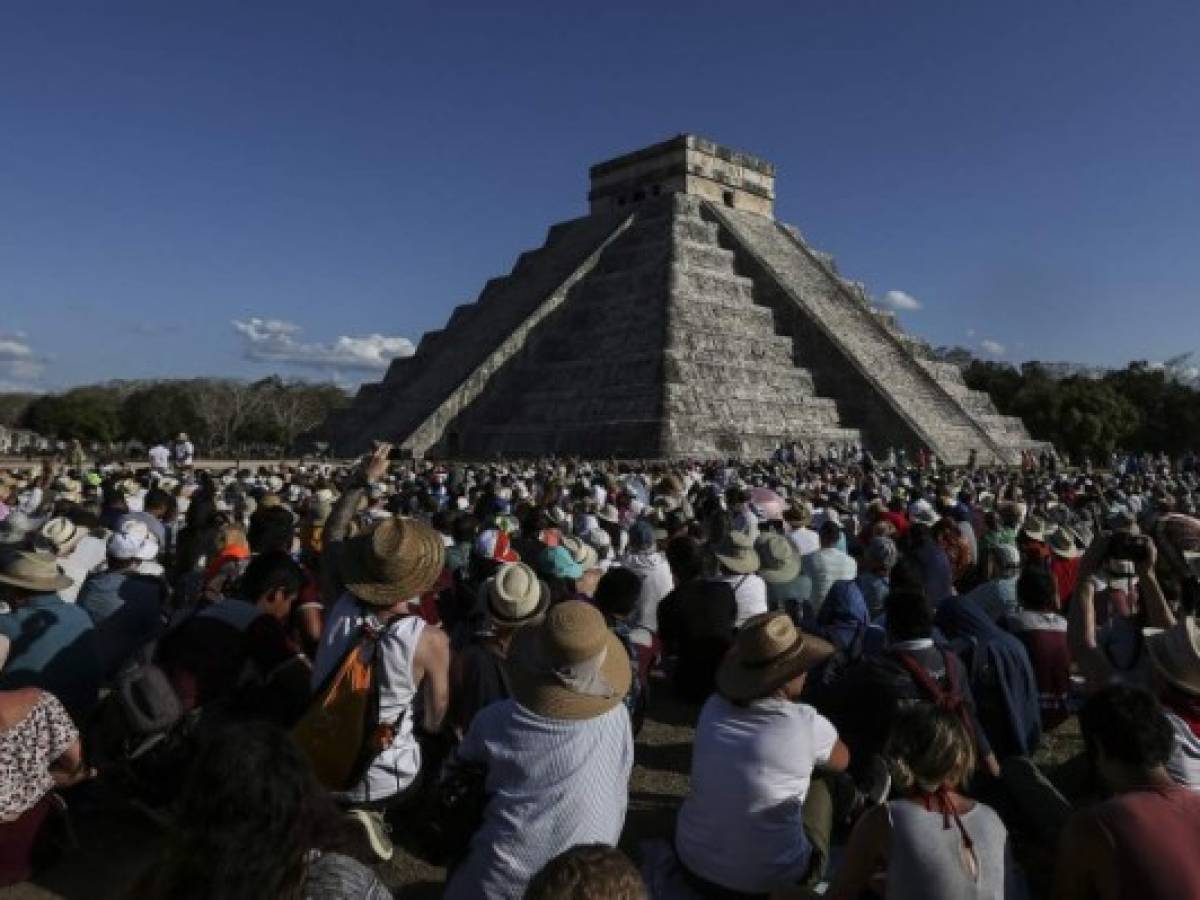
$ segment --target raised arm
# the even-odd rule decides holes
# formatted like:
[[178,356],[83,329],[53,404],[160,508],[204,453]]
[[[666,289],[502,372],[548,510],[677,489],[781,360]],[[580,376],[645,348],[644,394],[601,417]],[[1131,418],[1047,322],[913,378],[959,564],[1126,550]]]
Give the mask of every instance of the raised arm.
[[1077,585],[1073,595],[1068,617],[1068,640],[1072,656],[1084,676],[1089,693],[1100,689],[1112,679],[1112,667],[1098,644],[1096,630],[1094,574],[1107,555],[1108,547],[1108,536],[1100,535],[1090,545],[1081,560]]
[[1168,604],[1156,575],[1157,549],[1153,539],[1143,536],[1144,555],[1136,562],[1139,579],[1139,595],[1146,611],[1147,623],[1150,627],[1168,629],[1176,623],[1175,615]]
[[341,495],[333,506],[327,519],[322,534],[321,581],[321,593],[327,601],[333,601],[341,592],[343,586],[338,565],[341,546],[349,534],[350,526],[366,488],[385,474],[388,468],[391,445],[387,443],[380,443],[373,452],[364,458]]

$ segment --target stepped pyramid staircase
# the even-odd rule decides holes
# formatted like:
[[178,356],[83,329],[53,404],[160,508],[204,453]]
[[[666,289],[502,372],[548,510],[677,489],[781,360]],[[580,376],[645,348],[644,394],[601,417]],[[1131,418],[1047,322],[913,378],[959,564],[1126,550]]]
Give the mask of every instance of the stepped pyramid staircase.
[[683,136],[592,168],[592,215],[552,227],[542,248],[523,254],[508,277],[490,280],[476,303],[456,308],[445,329],[424,335],[413,357],[394,360],[382,383],[363,386],[353,404],[325,425],[338,453],[361,452],[373,438],[389,439],[416,455],[483,458],[501,455],[573,454],[589,457],[764,456],[782,443],[928,447],[949,463],[964,463],[973,449],[981,461],[1015,461],[1021,448],[1033,445],[1019,420],[999,416],[987,395],[968,390],[955,366],[933,360],[927,345],[901,332],[894,317],[871,309],[860,286],[842,279],[829,258],[809,248],[795,231],[772,217],[773,171],[769,164],[691,136]]

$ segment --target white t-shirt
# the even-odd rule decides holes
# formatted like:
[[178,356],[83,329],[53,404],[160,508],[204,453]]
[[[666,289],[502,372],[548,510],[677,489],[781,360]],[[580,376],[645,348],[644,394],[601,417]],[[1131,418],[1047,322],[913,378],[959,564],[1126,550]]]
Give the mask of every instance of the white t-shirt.
[[107,546],[104,540],[89,534],[82,539],[69,556],[57,560],[64,573],[74,581],[71,586],[57,593],[66,602],[74,603],[85,580],[90,573],[97,570],[107,561]]
[[676,848],[685,867],[706,880],[736,891],[762,893],[797,884],[807,874],[812,848],[803,830],[802,810],[815,766],[827,763],[838,738],[835,727],[812,707],[776,698],[760,699],[740,708],[715,693],[703,706],[696,732],[691,772],[691,790],[680,811],[676,829]]
[[735,627],[740,628],[750,617],[769,611],[767,586],[763,579],[757,574],[752,573],[747,575],[735,574],[723,576],[723,580],[734,588],[737,609]]
[[188,465],[192,464],[194,455],[194,445],[189,441],[177,442],[174,449],[175,461],[181,465]]
[[148,451],[148,455],[152,468],[159,470],[167,470],[170,465],[170,453],[166,447],[162,445],[156,445]]
[[810,601],[814,611],[819,611],[832,585],[837,581],[854,579],[857,575],[857,563],[852,557],[833,547],[821,549],[802,558],[802,571],[811,576],[813,587]]
[[806,527],[801,527],[793,530],[787,535],[798,551],[800,556],[803,557],[820,549],[819,537],[816,531]]
[[639,577],[641,581],[638,603],[630,623],[637,628],[631,639],[636,643],[646,646],[652,645],[653,635],[658,632],[657,609],[662,599],[673,590],[674,584],[670,568],[663,553],[654,552],[630,554],[622,558],[621,564]]

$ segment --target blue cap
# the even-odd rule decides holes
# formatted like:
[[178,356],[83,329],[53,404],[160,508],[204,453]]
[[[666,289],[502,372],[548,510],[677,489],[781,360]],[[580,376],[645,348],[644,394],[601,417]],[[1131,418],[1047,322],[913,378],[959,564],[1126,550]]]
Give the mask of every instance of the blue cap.
[[575,580],[581,578],[584,572],[582,565],[574,560],[568,550],[563,546],[545,547],[539,556],[539,569],[542,574],[551,577]]

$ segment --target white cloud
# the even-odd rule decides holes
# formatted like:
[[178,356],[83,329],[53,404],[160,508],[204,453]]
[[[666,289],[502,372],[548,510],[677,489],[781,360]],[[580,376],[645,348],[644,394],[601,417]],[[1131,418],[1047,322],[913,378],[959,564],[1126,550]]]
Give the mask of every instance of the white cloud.
[[7,390],[19,391],[37,389],[36,382],[45,370],[46,358],[36,352],[29,343],[24,332],[4,333],[0,331],[0,381]]
[[976,330],[972,328],[966,331],[966,336],[969,338],[974,338],[976,335]]
[[890,290],[884,294],[880,301],[880,305],[886,308],[898,311],[915,311],[922,309],[922,304],[914,297],[904,291],[896,290]]
[[984,339],[980,342],[980,346],[983,351],[994,356],[1003,356],[1006,352],[1007,348],[1003,344],[991,339]]
[[246,320],[233,320],[231,325],[243,338],[243,353],[246,359],[258,362],[281,363],[310,368],[375,370],[386,368],[393,358],[413,355],[415,347],[408,338],[373,334],[358,336],[339,336],[330,343],[304,342],[299,337],[303,329],[294,323],[282,320],[253,317]]

